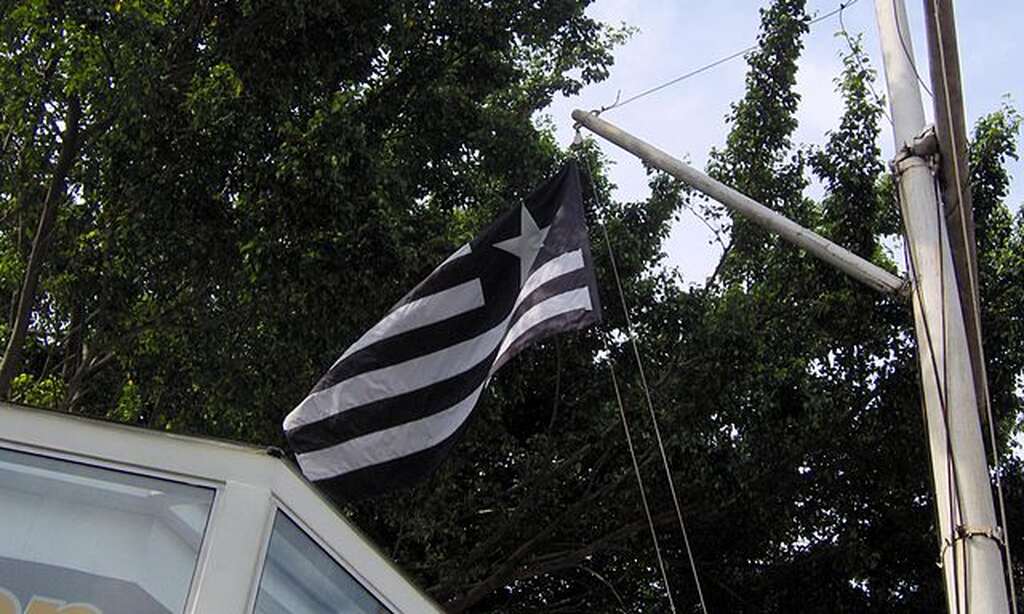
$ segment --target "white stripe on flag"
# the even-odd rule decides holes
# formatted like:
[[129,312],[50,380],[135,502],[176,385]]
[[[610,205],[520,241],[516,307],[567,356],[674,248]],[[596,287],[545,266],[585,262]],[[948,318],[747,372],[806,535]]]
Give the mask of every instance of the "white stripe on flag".
[[[284,419],[284,430],[291,430],[326,418],[361,405],[418,389],[463,373],[479,363],[501,343],[509,323],[510,314],[505,320],[479,336],[436,352],[401,363],[355,376],[332,387],[309,395]],[[582,267],[583,261],[579,250],[559,256],[540,267],[530,276],[523,290],[534,289],[548,281],[575,269],[577,263]],[[526,312],[521,320],[537,309],[539,305]],[[432,299],[440,293],[419,300]],[[586,308],[590,308],[588,293]],[[518,302],[525,295],[522,291]]]
[[562,314],[578,310],[592,310],[589,287],[582,287],[553,296],[533,306],[524,313],[509,330],[501,345],[496,358],[496,363],[501,360],[502,355],[521,337],[528,333],[530,329],[544,321]]
[[430,279],[430,277],[437,273],[447,265],[456,260],[472,253],[471,243],[466,243],[453,253],[432,271],[428,276],[405,295],[392,307],[389,313],[395,311],[406,303],[407,299],[414,294]]
[[475,405],[483,389],[483,383],[466,398],[448,409],[418,420],[365,435],[331,447],[303,454],[296,457],[306,477],[312,481],[325,479],[406,456],[432,447],[453,434],[466,419]]
[[470,243],[466,243],[459,248],[435,268],[434,272],[436,272],[451,262],[457,259],[472,253],[471,245]]
[[508,323],[508,319],[480,335],[438,351],[400,363],[354,376],[332,387],[309,395],[285,420],[285,429],[289,430],[370,403],[417,390],[460,374],[477,365],[493,352],[503,338]]
[[482,286],[479,279],[473,279],[469,281],[400,306],[375,325],[345,351],[343,355],[335,362],[335,366],[351,354],[380,340],[432,324],[483,306],[484,298]]
[[559,255],[535,270],[529,277],[521,289],[513,308],[513,313],[527,296],[545,283],[555,278],[584,267],[584,263],[581,249]]

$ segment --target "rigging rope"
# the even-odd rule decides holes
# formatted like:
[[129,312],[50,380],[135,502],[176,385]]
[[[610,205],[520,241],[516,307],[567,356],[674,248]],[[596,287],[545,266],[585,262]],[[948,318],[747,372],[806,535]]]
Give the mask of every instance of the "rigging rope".
[[918,71],[915,59],[909,48],[908,44],[904,37],[900,22],[900,16],[897,7],[896,0],[892,0],[892,8],[894,17],[896,24],[896,32],[903,50],[912,68],[916,78],[921,87],[927,92],[930,97],[934,98],[934,95],[922,79]]
[[[597,115],[610,110],[621,107],[685,80],[693,77],[757,49],[760,45],[754,44],[664,82],[620,101],[621,91],[612,104],[601,108],[595,111]],[[809,28],[836,15],[842,15],[842,11],[856,4],[860,0],[851,0],[850,2],[840,3],[837,8],[825,14],[810,20],[807,24]]]
[[[606,225],[601,221],[600,223],[626,324],[627,333],[633,352],[653,429],[677,518],[683,538],[684,544],[703,614],[707,614],[707,608],[695,561],[683,518],[679,501],[653,404],[651,393],[644,371],[635,330],[632,323],[627,302],[623,290],[615,256]],[[600,204],[593,173],[589,161],[584,157],[588,174],[596,201]]]
[[[946,391],[946,380],[940,372],[936,359],[935,346],[930,325],[923,312],[924,299],[918,279],[918,270],[906,227],[904,225],[904,236],[906,264],[919,307],[922,311],[921,318],[924,330],[925,344],[928,349],[932,374],[939,389],[939,405],[943,420],[945,445],[947,454],[946,473],[949,495],[950,537],[943,536],[940,552],[939,567],[944,567],[943,557],[947,548],[956,546],[957,509],[962,509],[962,495],[957,477],[956,461],[953,452]],[[953,555],[953,579],[954,601],[958,613],[961,593],[957,563],[957,556]],[[898,207],[904,219],[908,217],[904,208],[898,173],[894,166],[895,173],[894,192]],[[924,366],[919,371],[919,384],[921,388],[922,408],[925,403],[923,382]],[[938,503],[936,499],[936,514],[940,515],[942,511],[938,509]],[[927,428],[927,411],[923,409]]]
[[[957,490],[956,506],[951,496],[950,501],[950,521],[954,546],[956,541],[957,529],[963,522],[958,522],[964,511],[959,490],[959,475],[957,471],[955,451],[952,446],[949,407],[949,340],[945,276],[945,237],[940,236],[937,244],[939,267],[941,322],[943,352],[941,385],[939,390],[944,419],[949,460],[947,464],[947,475],[950,490],[955,486]],[[935,198],[936,230],[941,232],[943,210],[937,174],[937,169],[933,167],[932,172]],[[963,543],[964,577],[969,584],[969,546]],[[971,591],[966,586],[964,592],[965,614],[969,614]],[[954,548],[954,577],[959,579],[956,575],[956,556]],[[959,600],[956,607],[959,611]],[[932,350],[933,362],[935,356]],[[910,61],[913,66],[912,57]]]
[[[853,56],[862,72],[868,74],[868,69],[863,63],[859,46],[855,44],[853,38],[846,29],[843,17],[843,13],[844,5],[840,4],[838,15],[840,28],[840,32],[847,43]],[[894,121],[887,109],[884,98],[875,91],[870,78],[865,78],[864,82],[874,99],[875,103],[878,107],[891,126],[895,127]]]
[[[983,391],[982,400],[986,414],[991,455],[991,465],[994,469],[1000,524],[1002,530],[1006,572],[1013,614],[1018,614],[1016,592],[1006,515],[1004,495],[1002,483],[1002,464],[998,452],[990,392],[988,387],[987,370],[981,343],[982,335],[979,311],[975,309],[971,324],[979,341],[977,349],[980,355],[978,362]],[[960,176],[961,164],[961,152],[954,141],[955,132],[954,128],[950,86],[948,79],[949,67],[937,8],[938,4],[933,4],[932,17],[934,25],[933,29],[937,36],[943,97],[946,110],[947,132],[950,136],[953,175],[952,179],[957,191],[958,205],[962,210],[964,206],[964,178]],[[979,299],[980,293],[975,268],[969,264],[966,268],[970,293],[975,300]],[[966,223],[961,223],[962,234],[963,245],[970,245]]]
[[671,611],[675,614],[676,610],[669,581],[650,509],[639,466],[635,449],[632,440],[624,407],[613,365],[609,360],[609,367],[614,391],[625,434],[628,447],[641,496],[641,500],[652,538],[660,571],[665,585],[665,589],[669,602]]

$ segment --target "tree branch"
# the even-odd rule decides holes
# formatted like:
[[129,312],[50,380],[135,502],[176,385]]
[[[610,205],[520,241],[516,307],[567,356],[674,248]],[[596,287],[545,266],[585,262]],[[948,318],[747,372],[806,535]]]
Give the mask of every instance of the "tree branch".
[[22,285],[13,327],[0,366],[0,398],[8,398],[12,379],[21,368],[23,346],[36,297],[41,270],[48,255],[49,239],[59,205],[67,196],[67,179],[79,150],[79,132],[82,106],[76,96],[69,101],[60,154],[47,190]]
[[[630,471],[621,473],[610,483],[582,498],[566,509],[531,538],[522,544],[506,558],[502,565],[488,577],[472,586],[468,592],[449,601],[445,606],[454,614],[462,612],[480,601],[490,593],[516,578],[520,574],[516,570],[522,560],[533,551],[534,547],[553,533],[568,518],[574,517],[597,499],[617,488],[623,480],[634,474]],[[645,465],[654,458],[653,451],[640,464]]]

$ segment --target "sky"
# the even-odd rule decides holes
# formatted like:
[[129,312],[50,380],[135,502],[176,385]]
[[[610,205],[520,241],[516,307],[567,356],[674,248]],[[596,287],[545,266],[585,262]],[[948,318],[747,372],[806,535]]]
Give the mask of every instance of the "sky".
[[[619,91],[624,99],[750,46],[756,41],[763,0],[598,0],[587,9],[590,16],[610,24],[624,24],[638,29],[629,41],[615,50],[615,64],[607,81],[584,88],[577,96],[557,98],[546,112],[554,122],[561,143],[568,145],[574,136],[570,114],[573,108],[593,109],[612,104]],[[742,97],[747,66],[741,57],[619,108],[610,110],[601,117],[702,170],[713,147],[722,147],[729,130],[724,120],[731,104]],[[968,130],[981,117],[1001,107],[1007,97],[1016,108],[1024,110],[1024,82],[1020,65],[1024,58],[1024,3],[1019,0],[963,0],[955,2]],[[797,77],[797,89],[801,96],[794,144],[824,144],[827,132],[837,127],[842,108],[833,80],[841,71],[841,54],[849,49],[844,40],[836,35],[840,28],[838,15],[813,26],[807,35]],[[683,213],[665,246],[669,264],[678,268],[686,284],[702,284],[716,264],[720,252],[704,224],[690,213]],[[641,200],[649,194],[643,165],[635,157],[596,137],[614,165],[609,172],[620,200]],[[850,34],[863,33],[863,45],[878,76],[876,91],[885,94],[883,69],[872,0],[857,0],[843,11],[843,23]],[[913,37],[912,45],[921,76],[928,82],[927,56],[923,26],[923,9],[920,0],[906,1]],[[1024,199],[1024,163],[1013,162],[1010,204],[1018,209]],[[808,0],[808,11],[812,18],[838,9],[839,0]],[[893,136],[885,119],[879,143],[886,161],[893,156]],[[931,118],[931,98],[922,93],[926,114]],[[820,187],[811,186],[810,196],[820,195]]]

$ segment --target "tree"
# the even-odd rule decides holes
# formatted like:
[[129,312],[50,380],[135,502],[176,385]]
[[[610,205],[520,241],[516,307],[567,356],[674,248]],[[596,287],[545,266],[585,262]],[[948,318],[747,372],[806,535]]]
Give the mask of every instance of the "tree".
[[[942,607],[910,315],[905,304],[875,294],[738,218],[728,217],[728,249],[705,287],[684,288],[660,252],[671,222],[684,205],[726,216],[662,174],[651,173],[652,197],[642,202],[615,201],[604,159],[592,144],[567,153],[533,117],[553,96],[605,77],[621,32],[595,23],[576,2],[337,2],[10,1],[0,30],[0,281],[9,399],[164,429],[281,445],[280,420],[340,352],[446,255],[573,154],[584,162],[586,206],[605,311],[602,326],[556,338],[518,357],[495,376],[467,434],[441,470],[423,486],[344,510],[433,595],[455,612],[646,612],[663,608],[664,598],[609,375],[615,368],[677,603],[689,608],[696,596],[653,438],[610,258],[614,256],[711,611],[924,612]],[[821,148],[795,146],[796,67],[808,21],[802,0],[776,0],[763,11],[759,49],[750,55],[746,94],[729,112],[730,134],[709,172],[880,265],[895,270],[884,247],[900,233],[877,143],[881,108],[870,93],[873,77],[854,39],[837,82],[844,114]],[[985,338],[1000,452],[1007,459],[1010,437],[1019,431],[1024,343],[1019,313],[1024,222],[1008,210],[1005,158],[1015,154],[1019,118],[1009,107],[979,122],[971,152]],[[1023,510],[1019,463],[1009,458],[1004,470],[1010,514]],[[817,203],[803,195],[813,173],[827,194]]]
[[[746,79],[746,93],[743,99],[733,105],[727,119],[732,126],[724,149],[712,151],[709,172],[712,176],[770,207],[805,225],[810,225],[802,193],[806,183],[802,156],[793,155],[791,137],[797,126],[795,115],[800,96],[795,91],[797,61],[803,48],[803,36],[808,30],[809,17],[805,14],[805,0],[787,0],[773,3],[761,11],[762,28],[758,38],[758,48],[746,58],[750,67]],[[742,280],[763,270],[781,243],[778,239],[739,216],[731,213],[730,245],[726,249],[721,272],[729,281]]]
[[3,185],[0,192],[8,321],[0,391],[13,399],[171,429],[281,443],[279,419],[335,354],[457,241],[536,182],[558,161],[553,142],[528,121],[557,92],[571,92],[606,73],[609,45],[622,35],[583,16],[585,6],[572,2],[478,4],[409,2],[389,4],[337,2],[169,3],[155,1],[50,3],[13,2],[3,24]]

